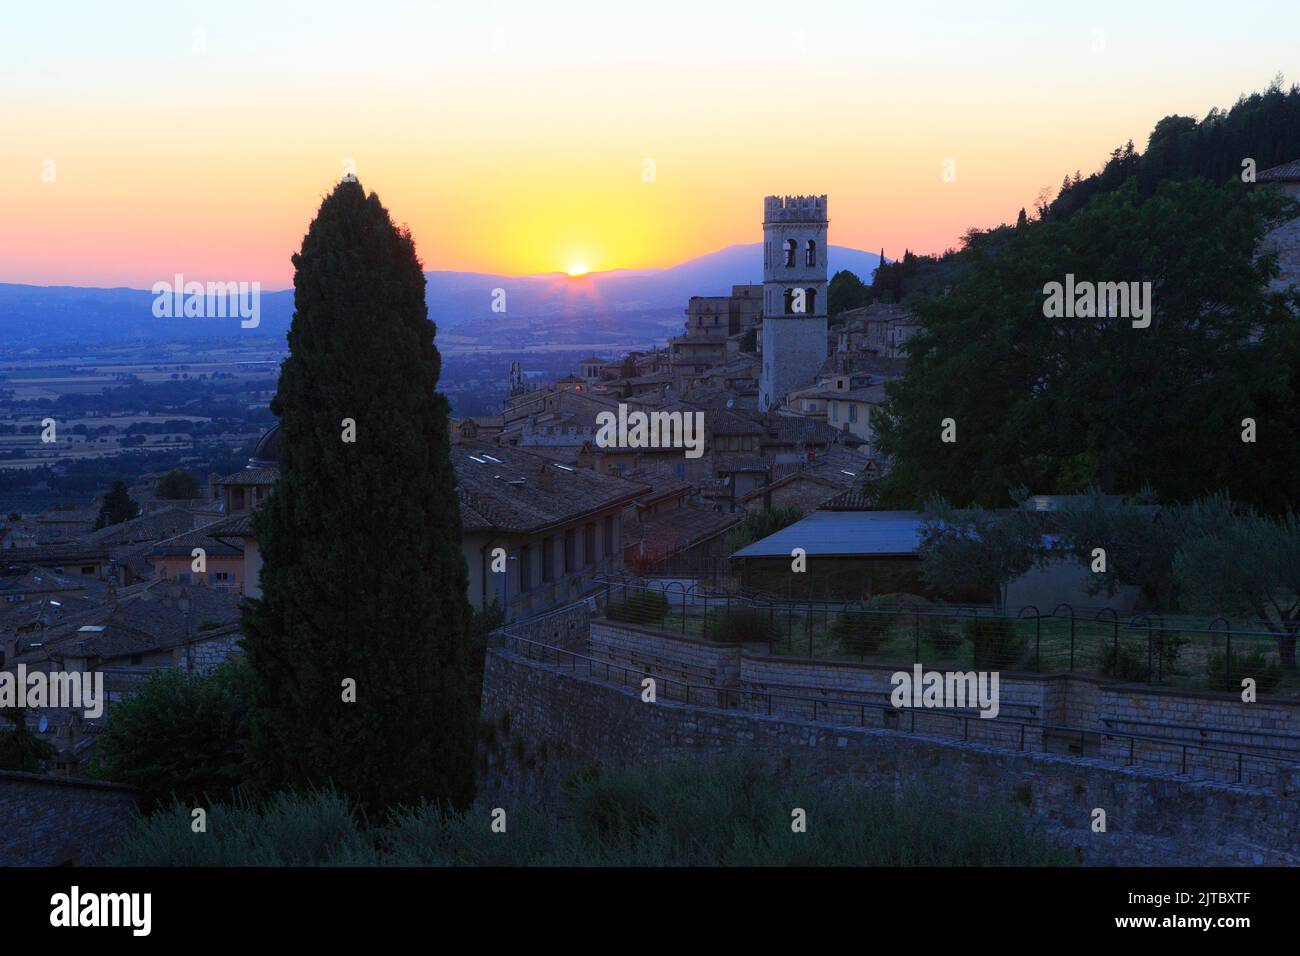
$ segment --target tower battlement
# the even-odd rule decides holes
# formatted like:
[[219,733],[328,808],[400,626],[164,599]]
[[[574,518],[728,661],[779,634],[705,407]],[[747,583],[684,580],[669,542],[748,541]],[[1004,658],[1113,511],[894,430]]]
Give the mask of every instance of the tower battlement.
[[764,223],[789,222],[824,223],[828,221],[826,195],[814,196],[768,196],[764,198]]

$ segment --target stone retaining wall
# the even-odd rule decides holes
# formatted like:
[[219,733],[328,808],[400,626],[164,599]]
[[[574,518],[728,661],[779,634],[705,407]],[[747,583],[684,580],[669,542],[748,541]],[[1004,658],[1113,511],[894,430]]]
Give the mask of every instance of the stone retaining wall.
[[[1117,865],[1167,865],[1300,864],[1300,768],[1276,770],[1266,788],[1184,780],[1163,771],[1119,766],[1102,760],[1004,749],[946,738],[682,704],[663,699],[644,704],[637,690],[606,683],[566,669],[528,660],[501,648],[488,650],[483,691],[483,719],[496,722],[508,715],[512,735],[530,748],[561,754],[573,766],[600,764],[653,766],[666,760],[718,758],[748,752],[772,765],[774,772],[805,771],[821,779],[893,794],[943,778],[944,792],[968,807],[1016,801],[1027,807],[1087,862]],[[1106,810],[1107,831],[1095,834],[1091,827],[1094,808]]]
[[132,788],[103,782],[12,771],[0,771],[0,866],[47,866],[93,862],[129,829],[136,812],[138,796]]

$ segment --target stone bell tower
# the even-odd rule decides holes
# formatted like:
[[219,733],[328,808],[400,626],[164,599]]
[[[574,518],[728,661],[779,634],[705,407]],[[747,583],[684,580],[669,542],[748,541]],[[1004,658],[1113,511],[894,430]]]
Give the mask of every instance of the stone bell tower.
[[778,406],[790,391],[811,384],[827,356],[828,231],[827,196],[769,196],[764,198],[764,317],[762,329],[759,407],[764,412]]

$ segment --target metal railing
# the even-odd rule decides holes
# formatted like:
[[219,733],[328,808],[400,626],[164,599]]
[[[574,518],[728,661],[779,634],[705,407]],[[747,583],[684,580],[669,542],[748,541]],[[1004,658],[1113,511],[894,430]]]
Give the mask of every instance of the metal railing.
[[[1107,756],[1102,740],[1126,742],[1125,765],[1136,766],[1140,760],[1166,770],[1176,761],[1180,775],[1188,776],[1199,768],[1210,775],[1198,779],[1221,780],[1226,772],[1235,784],[1271,786],[1278,770],[1299,764],[1294,759],[1152,735],[1124,733],[1108,729],[1037,723],[1032,717],[984,717],[974,708],[897,708],[891,703],[786,694],[753,689],[690,683],[659,675],[643,667],[626,666],[519,636],[508,626],[497,632],[505,648],[527,659],[564,668],[574,675],[623,687],[645,688],[644,680],[653,679],[656,699],[727,711],[739,710],[765,716],[804,718],[833,725],[902,731],[905,713],[908,733],[927,733],[925,725],[948,724],[953,737],[960,729],[960,739],[1027,752],[1034,733],[1042,750],[1049,735],[1059,739],[1078,738],[1080,758],[1088,756],[1088,743],[1094,743],[1094,755],[1110,763],[1117,762],[1113,751]],[[1138,748],[1172,750],[1178,760],[1158,759]],[[978,739],[971,734],[972,726],[993,732],[994,740]],[[880,724],[869,724],[867,717],[879,713]],[[856,722],[842,720],[843,714],[857,714]],[[1014,748],[996,739],[999,735],[1015,744]],[[1195,756],[1203,756],[1198,768]],[[918,731],[918,718],[924,722]]]
[[1146,614],[1123,618],[1110,608],[1079,608],[1062,603],[1047,615],[1031,604],[1006,615],[988,606],[903,604],[871,607],[844,601],[800,601],[712,588],[702,582],[645,579],[626,574],[600,576],[603,612],[612,620],[724,643],[760,643],[772,653],[810,658],[967,666],[1036,672],[1071,672],[1097,674],[1126,681],[1240,691],[1242,677],[1254,678],[1258,694],[1267,694],[1283,686],[1300,688],[1300,673],[1282,668],[1280,645],[1296,636],[1235,625],[1220,616],[1209,622],[1166,622],[1160,615]]

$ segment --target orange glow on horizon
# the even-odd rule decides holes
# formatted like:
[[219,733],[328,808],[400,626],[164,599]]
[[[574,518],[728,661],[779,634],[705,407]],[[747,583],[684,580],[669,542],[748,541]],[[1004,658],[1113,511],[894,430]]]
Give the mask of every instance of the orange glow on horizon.
[[558,20],[546,6],[373,5],[362,23],[342,0],[320,0],[307,20],[292,8],[231,0],[222,17],[178,28],[169,6],[143,0],[123,10],[88,7],[70,27],[49,6],[20,5],[6,21],[0,123],[0,282],[146,288],[179,272],[200,281],[260,281],[267,290],[291,286],[291,260],[324,196],[348,169],[412,232],[425,269],[516,275],[662,268],[761,237],[762,198],[774,194],[827,194],[831,244],[874,252],[940,254],[970,229],[1008,223],[1074,171],[1093,172],[1129,138],[1142,150],[1154,123],[1172,113],[1199,117],[1269,83],[1275,73],[1300,74],[1288,11],[1242,8],[1229,19],[1196,0],[1175,19],[1116,0],[1094,29],[1068,14],[939,2],[934,10],[842,4],[793,27],[787,4],[756,0],[745,15],[667,0],[654,17],[581,0],[582,11]]

